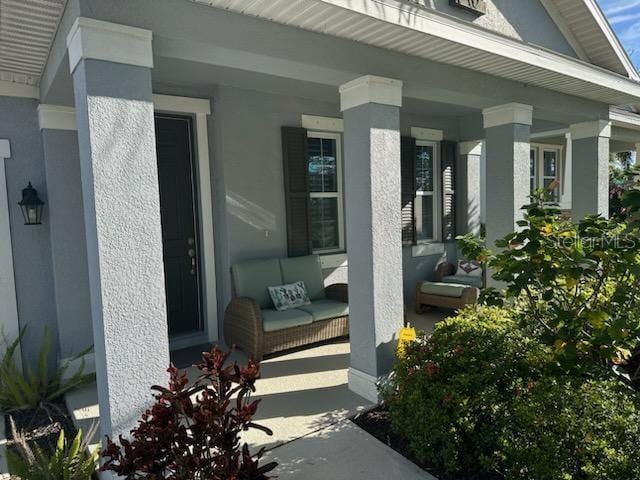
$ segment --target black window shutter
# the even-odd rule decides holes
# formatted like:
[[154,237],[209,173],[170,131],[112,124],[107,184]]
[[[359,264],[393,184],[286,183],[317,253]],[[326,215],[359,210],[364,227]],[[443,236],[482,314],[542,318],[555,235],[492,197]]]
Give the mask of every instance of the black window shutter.
[[411,245],[415,244],[415,230],[414,207],[415,196],[416,192],[415,177],[416,139],[411,137],[401,137],[401,193],[402,209],[401,213],[402,225],[402,241],[403,245]]
[[442,241],[451,241],[455,240],[456,234],[455,199],[456,172],[455,172],[457,152],[457,143],[450,141],[441,141],[441,174],[443,195],[442,196]]
[[310,254],[312,250],[310,227],[310,200],[308,174],[307,130],[299,127],[282,127],[282,143],[284,178],[287,232],[287,248],[289,257],[302,256]]

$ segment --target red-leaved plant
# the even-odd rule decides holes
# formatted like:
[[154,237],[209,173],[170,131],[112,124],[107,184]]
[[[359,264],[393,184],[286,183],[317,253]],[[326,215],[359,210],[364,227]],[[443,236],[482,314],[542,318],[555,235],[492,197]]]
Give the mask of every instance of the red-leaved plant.
[[253,427],[272,435],[271,429],[252,423],[260,400],[250,401],[251,393],[255,392],[255,382],[259,377],[260,368],[258,362],[250,361],[245,368],[240,368],[236,363],[225,365],[230,352],[225,353],[216,347],[211,352],[204,352],[202,363],[195,365],[202,373],[191,386],[185,374],[172,365],[168,370],[170,377],[169,389],[154,385],[151,389],[157,391],[155,404],[142,415],[137,427],[132,430],[130,439],[119,437],[119,445],[107,437],[107,448],[101,453],[106,460],[100,471],[111,471],[128,480],[264,480],[271,478],[265,475],[278,465],[274,462],[260,466],[259,461],[264,451],[260,450],[257,455],[251,455],[245,442],[241,447],[239,434]]

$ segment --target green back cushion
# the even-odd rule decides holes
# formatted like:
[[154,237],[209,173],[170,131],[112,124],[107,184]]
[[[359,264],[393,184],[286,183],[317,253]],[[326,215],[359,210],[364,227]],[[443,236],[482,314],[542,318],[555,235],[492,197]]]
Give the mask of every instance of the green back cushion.
[[283,284],[279,261],[276,257],[272,259],[255,260],[232,265],[232,273],[236,295],[255,299],[258,304],[261,308],[273,308],[273,304],[267,287],[274,286]]
[[300,256],[302,257],[280,258],[280,264],[284,283],[294,283],[298,281],[303,281],[306,287],[310,300],[325,299],[324,279],[321,270],[320,259],[318,255]]

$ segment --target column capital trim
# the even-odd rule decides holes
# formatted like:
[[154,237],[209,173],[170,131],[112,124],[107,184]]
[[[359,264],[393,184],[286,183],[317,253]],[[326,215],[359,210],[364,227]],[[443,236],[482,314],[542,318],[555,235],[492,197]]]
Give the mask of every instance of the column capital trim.
[[78,17],[71,28],[67,37],[67,46],[69,53],[70,72],[74,71],[78,63],[83,59],[93,59],[151,68],[153,67],[152,41],[152,34],[150,30],[82,17]]
[[355,79],[340,86],[339,91],[341,99],[341,112],[367,103],[375,103],[399,107],[402,106],[402,88],[403,82],[400,80],[370,75],[366,75]]
[[420,127],[410,127],[411,136],[417,140],[430,141],[438,142],[444,140],[444,134],[443,130],[426,128]]
[[6,159],[11,158],[11,154],[10,141],[7,139],[0,139],[0,159]]
[[463,156],[466,155],[481,155],[483,147],[483,140],[475,140],[473,141],[467,141],[459,143],[459,154]]
[[510,124],[519,124],[531,126],[532,124],[532,117],[533,107],[529,105],[517,103],[507,103],[509,104],[500,105],[483,109],[484,128],[488,128]]
[[573,140],[577,140],[587,138],[594,138],[596,137],[611,138],[611,128],[612,122],[608,120],[597,120],[595,121],[582,122],[580,123],[571,125],[570,130],[571,136]]
[[71,107],[57,105],[43,104],[39,104],[38,110],[39,129],[66,130],[77,131],[76,113],[75,108]]

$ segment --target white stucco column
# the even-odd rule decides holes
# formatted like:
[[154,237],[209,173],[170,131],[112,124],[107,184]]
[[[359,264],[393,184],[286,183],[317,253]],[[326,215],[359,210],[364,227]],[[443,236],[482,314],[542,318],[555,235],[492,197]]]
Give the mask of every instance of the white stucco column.
[[[10,141],[6,139],[0,139],[0,273],[0,304],[2,312],[0,316],[0,335],[10,340],[15,339],[19,334],[20,329],[18,317],[13,258],[9,208],[18,208],[17,202],[10,202],[8,196],[5,169],[5,161],[11,157]],[[16,360],[19,365],[21,364],[20,346],[16,354]],[[4,353],[4,342],[0,342],[0,355]]]
[[344,114],[345,172],[347,249],[349,256],[349,291],[351,356],[348,388],[371,401],[377,401],[378,396],[375,384],[379,377],[387,373],[393,364],[397,333],[403,324],[402,244],[401,233],[400,128],[399,114],[402,98],[402,81],[372,76],[364,76],[340,86],[341,108]]
[[483,151],[483,140],[469,141],[459,143],[459,154],[457,175],[459,180],[458,187],[457,211],[458,231],[462,233],[471,233],[477,236],[480,236],[481,218],[481,204],[482,200],[481,183],[481,158]]
[[571,125],[572,155],[572,219],[579,220],[590,214],[599,214],[608,217],[609,213],[609,146],[611,134],[611,122],[607,120],[598,120]]
[[169,360],[164,284],[161,227],[151,79],[152,53],[150,31],[80,17],[70,31],[67,42],[74,87],[85,221],[95,356],[100,412],[101,433],[116,437],[120,434],[126,435],[152,399],[150,385],[166,385]]
[[530,129],[532,122],[532,106],[512,103],[483,110],[485,134],[486,162],[486,232],[487,246],[494,249],[495,241],[514,231],[517,221],[523,217],[521,207],[529,202],[530,154]]

